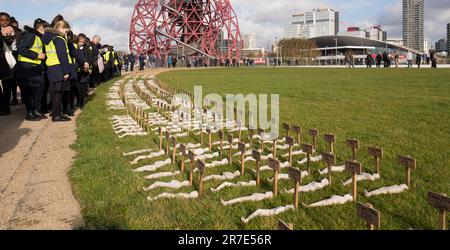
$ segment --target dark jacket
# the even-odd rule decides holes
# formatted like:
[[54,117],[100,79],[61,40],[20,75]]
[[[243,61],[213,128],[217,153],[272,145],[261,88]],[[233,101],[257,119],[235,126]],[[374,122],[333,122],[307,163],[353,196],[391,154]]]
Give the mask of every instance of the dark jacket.
[[[37,85],[44,84],[44,71],[43,62],[39,65],[34,64],[26,62],[22,62],[18,61],[15,70],[17,80],[26,80],[31,82]],[[38,55],[39,54],[29,49],[33,46],[36,36],[41,37],[39,33],[31,27],[25,26],[25,30],[22,35],[20,43],[18,45],[18,54],[24,57],[34,60],[38,58]],[[44,54],[46,52],[43,50]]]
[[76,65],[77,69],[78,76],[78,80],[80,84],[87,84],[89,81],[89,72],[84,71],[84,65],[86,62],[90,64],[91,68],[92,66],[89,61],[89,50],[88,46],[85,46],[81,48],[77,48],[75,52],[75,56],[77,59]]
[[99,57],[101,46],[102,48],[101,44],[98,44],[96,45],[92,43],[91,46],[92,50],[91,55],[91,59],[90,59],[92,63],[93,67],[98,67],[98,55]]
[[[44,35],[42,37],[42,41],[44,45],[48,45],[53,39],[60,64],[59,65],[51,66],[47,68],[47,74],[49,79],[50,85],[51,89],[53,84],[64,82],[64,75],[69,74],[70,76],[73,72],[72,67],[69,63],[66,44],[65,40],[57,36],[64,36],[54,29],[50,28],[47,28]],[[67,90],[67,86],[63,85],[59,86],[59,85],[54,88],[55,91]]]
[[11,71],[8,64],[7,63],[5,56],[3,47],[4,43],[4,38],[0,33],[0,80],[4,79],[5,78],[11,74]]
[[74,62],[71,66],[72,72],[71,70],[71,75],[70,79],[74,81],[77,80],[78,80],[77,67],[78,69],[77,65],[79,61],[85,60],[83,57],[82,59],[78,53],[76,53],[77,50],[74,44],[70,42],[68,44],[69,50],[69,52],[72,58],[73,63]]

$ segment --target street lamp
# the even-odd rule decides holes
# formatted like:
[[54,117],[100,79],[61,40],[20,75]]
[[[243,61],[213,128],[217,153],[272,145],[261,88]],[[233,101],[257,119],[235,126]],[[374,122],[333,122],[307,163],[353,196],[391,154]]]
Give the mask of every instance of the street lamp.
[[338,39],[336,38],[332,40],[335,40],[336,47],[335,48],[336,53],[335,53],[336,67],[338,64]]
[[277,35],[275,38],[276,40],[276,46],[277,52],[276,61],[275,65],[278,66],[279,56],[279,43]]

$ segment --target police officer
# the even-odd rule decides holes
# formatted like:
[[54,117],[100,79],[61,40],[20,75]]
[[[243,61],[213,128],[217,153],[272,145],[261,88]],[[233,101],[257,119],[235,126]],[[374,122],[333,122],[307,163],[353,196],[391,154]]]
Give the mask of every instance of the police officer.
[[49,25],[47,22],[41,19],[37,19],[34,23],[34,30],[26,25],[21,42],[19,43],[18,52],[17,78],[21,87],[23,101],[26,106],[26,115],[25,119],[29,121],[39,121],[48,117],[40,113],[41,100],[45,83],[44,78],[44,68],[42,64],[46,57],[43,44],[41,38],[44,33],[44,31]]

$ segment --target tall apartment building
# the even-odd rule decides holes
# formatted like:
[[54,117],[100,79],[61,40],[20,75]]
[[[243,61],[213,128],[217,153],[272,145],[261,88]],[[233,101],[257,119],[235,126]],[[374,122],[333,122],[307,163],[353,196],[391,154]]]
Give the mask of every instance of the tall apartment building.
[[321,36],[325,36],[336,35],[339,29],[339,13],[332,9],[315,9],[305,13],[297,14],[293,15],[291,24],[285,26],[284,33],[284,38],[304,38],[306,39]]
[[403,0],[403,39],[405,47],[411,48],[418,51],[423,51],[424,45],[424,0]]
[[450,55],[450,23],[448,23],[447,26],[447,51]]

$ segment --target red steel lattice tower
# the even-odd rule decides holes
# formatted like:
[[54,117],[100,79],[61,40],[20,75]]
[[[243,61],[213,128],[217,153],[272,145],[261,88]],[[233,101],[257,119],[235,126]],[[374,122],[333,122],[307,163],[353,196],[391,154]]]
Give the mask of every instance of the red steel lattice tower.
[[184,55],[191,55],[195,56],[202,55],[223,62],[227,59],[239,61],[241,54],[242,42],[237,15],[231,5],[230,0],[138,0],[132,18],[130,28],[130,51],[136,54],[153,54],[159,59],[167,58],[170,51],[174,46],[178,46],[183,47]]

